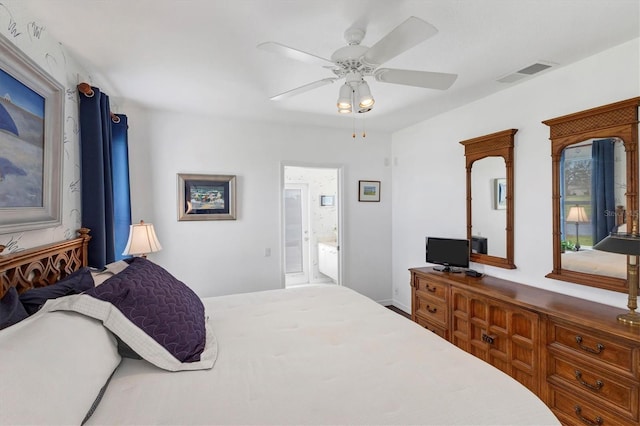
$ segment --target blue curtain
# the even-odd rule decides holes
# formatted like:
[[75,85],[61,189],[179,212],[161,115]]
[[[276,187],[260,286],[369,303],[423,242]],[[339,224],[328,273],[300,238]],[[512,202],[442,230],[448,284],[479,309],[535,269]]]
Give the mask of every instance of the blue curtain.
[[593,229],[592,228],[593,242],[594,245],[609,235],[615,226],[615,215],[611,212],[615,212],[614,175],[614,139],[597,140],[592,142],[592,176],[591,191],[592,216],[591,220]]
[[565,227],[565,164],[565,150],[563,150],[561,154],[559,170],[560,192],[560,237],[561,241],[566,240]]
[[82,225],[91,229],[92,238],[88,250],[88,261],[90,266],[101,268],[107,264],[120,259],[128,238],[129,228],[131,221],[128,162],[127,118],[123,115],[112,115],[110,111],[109,98],[96,87],[92,87],[93,95],[89,96],[80,92],[80,121]]

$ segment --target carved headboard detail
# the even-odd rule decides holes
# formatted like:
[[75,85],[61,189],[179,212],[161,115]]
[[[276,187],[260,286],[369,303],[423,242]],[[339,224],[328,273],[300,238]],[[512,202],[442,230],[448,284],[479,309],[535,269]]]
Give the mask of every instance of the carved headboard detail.
[[[52,284],[84,266],[87,266],[87,251],[88,243],[91,238],[89,228],[82,228],[78,231],[79,237],[73,239],[41,246],[6,255],[0,255],[0,297],[1,299],[10,287],[17,287],[18,294],[32,288],[43,287]],[[0,246],[0,253],[4,250],[4,246]]]

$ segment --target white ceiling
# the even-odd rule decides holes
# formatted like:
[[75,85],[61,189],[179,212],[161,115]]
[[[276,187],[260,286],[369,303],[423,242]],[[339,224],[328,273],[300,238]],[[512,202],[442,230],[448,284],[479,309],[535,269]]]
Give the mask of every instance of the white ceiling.
[[353,119],[338,114],[336,108],[339,82],[281,101],[270,101],[269,97],[313,81],[333,76],[329,70],[278,56],[255,48],[259,42],[274,41],[326,58],[345,43],[343,33],[348,27],[359,26],[367,29],[363,45],[370,46],[410,16],[417,16],[438,28],[438,34],[386,63],[384,67],[455,73],[460,75],[450,90],[440,91],[369,81],[376,103],[372,111],[364,115],[367,128],[394,131],[516,84],[498,83],[497,79],[539,61],[559,64],[540,75],[640,36],[640,0],[256,0],[20,0],[52,36],[68,48],[76,58],[96,73],[91,76],[93,83],[111,91],[111,97],[133,101],[147,107],[247,119],[351,128]]

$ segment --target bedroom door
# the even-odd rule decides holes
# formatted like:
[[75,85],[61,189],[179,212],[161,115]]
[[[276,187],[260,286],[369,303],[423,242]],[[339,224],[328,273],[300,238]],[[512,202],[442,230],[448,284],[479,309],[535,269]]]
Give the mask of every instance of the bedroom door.
[[284,253],[285,263],[286,284],[300,284],[309,282],[309,216],[308,184],[294,184],[290,183],[285,186],[284,193],[284,241],[285,249]]
[[281,212],[282,236],[281,243],[283,282],[285,287],[311,283],[340,284],[340,248],[338,241],[340,218],[339,186],[341,170],[334,167],[282,165],[282,189]]

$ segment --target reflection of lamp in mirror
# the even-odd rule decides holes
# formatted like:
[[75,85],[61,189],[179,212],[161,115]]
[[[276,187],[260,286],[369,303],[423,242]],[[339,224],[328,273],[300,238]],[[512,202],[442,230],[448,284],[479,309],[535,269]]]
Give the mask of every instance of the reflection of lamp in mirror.
[[140,255],[145,259],[147,254],[161,250],[162,248],[157,238],[153,225],[149,223],[145,223],[141,220],[139,224],[134,224],[130,225],[130,231],[128,241],[123,253],[123,255]]
[[618,315],[617,320],[628,324],[640,326],[640,315],[636,313],[639,282],[639,277],[640,241],[640,237],[638,227],[638,212],[634,213],[631,233],[612,233],[594,246],[594,249],[627,255],[627,273],[628,295],[628,304],[629,312],[624,314]]
[[589,222],[585,210],[583,206],[576,205],[571,207],[566,219],[567,222],[575,222],[576,228],[576,242],[575,247],[576,251],[580,250],[579,237],[579,223],[585,223]]

